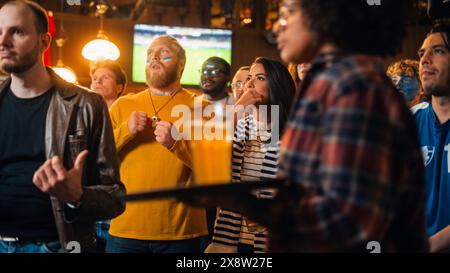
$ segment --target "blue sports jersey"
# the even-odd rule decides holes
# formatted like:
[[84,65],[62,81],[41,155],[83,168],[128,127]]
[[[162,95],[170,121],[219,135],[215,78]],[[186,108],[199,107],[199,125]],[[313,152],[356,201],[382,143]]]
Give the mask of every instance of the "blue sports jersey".
[[450,124],[450,120],[442,124],[438,123],[437,119],[430,103],[424,102],[413,107],[412,111],[415,117],[419,136],[419,141],[422,151],[425,165],[426,183],[426,213],[427,233],[430,236],[441,230],[450,224],[450,136],[449,132]]

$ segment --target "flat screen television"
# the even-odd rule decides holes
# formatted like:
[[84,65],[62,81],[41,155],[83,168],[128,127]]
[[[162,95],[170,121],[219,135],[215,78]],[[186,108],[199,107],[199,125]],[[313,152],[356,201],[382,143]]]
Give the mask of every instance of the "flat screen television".
[[227,60],[231,65],[232,49],[232,30],[217,29],[178,27],[155,25],[150,25],[138,24],[134,26],[133,52],[132,71],[132,82],[145,83],[145,76],[146,52],[153,39],[157,36],[167,34],[172,36],[177,39],[186,51],[186,63],[180,84],[187,85],[198,85],[200,76],[199,71],[203,62],[210,57],[217,56]]

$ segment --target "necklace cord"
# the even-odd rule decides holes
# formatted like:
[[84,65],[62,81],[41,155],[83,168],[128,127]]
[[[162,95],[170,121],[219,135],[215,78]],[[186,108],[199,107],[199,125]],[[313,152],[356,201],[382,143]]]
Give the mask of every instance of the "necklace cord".
[[149,94],[151,102],[154,112],[154,117],[157,117],[157,114],[171,101],[174,97],[182,88],[179,89],[172,93],[169,99],[157,110],[156,110],[152,96],[151,91],[152,90],[149,90]]

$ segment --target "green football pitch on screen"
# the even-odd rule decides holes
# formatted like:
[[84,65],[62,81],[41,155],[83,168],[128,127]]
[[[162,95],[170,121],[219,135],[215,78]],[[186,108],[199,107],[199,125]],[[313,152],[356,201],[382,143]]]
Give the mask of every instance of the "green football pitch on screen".
[[[210,57],[215,56],[220,57],[224,59],[231,64],[231,50],[229,49],[185,48],[186,54],[186,63],[184,71],[181,80],[181,84],[186,85],[198,85],[200,76],[199,70],[203,62]],[[133,50],[132,80],[133,82],[144,83],[145,81],[145,69],[147,54],[146,56],[147,46],[139,45],[134,45]]]

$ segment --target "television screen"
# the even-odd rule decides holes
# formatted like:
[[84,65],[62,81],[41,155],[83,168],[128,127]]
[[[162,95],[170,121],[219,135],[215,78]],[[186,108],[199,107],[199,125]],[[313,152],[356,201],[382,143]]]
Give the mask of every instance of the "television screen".
[[153,39],[157,36],[167,34],[172,36],[177,39],[186,51],[186,63],[180,84],[187,85],[198,85],[200,76],[199,71],[203,62],[210,57],[217,56],[227,60],[231,65],[232,43],[232,30],[179,27],[174,27],[154,25],[149,25],[137,24],[134,28],[133,57],[132,68],[132,78],[133,82],[144,83],[145,79],[146,52]]

